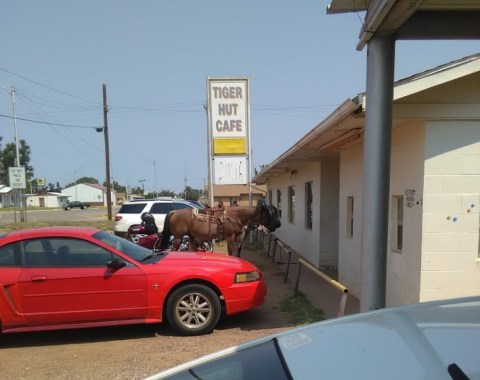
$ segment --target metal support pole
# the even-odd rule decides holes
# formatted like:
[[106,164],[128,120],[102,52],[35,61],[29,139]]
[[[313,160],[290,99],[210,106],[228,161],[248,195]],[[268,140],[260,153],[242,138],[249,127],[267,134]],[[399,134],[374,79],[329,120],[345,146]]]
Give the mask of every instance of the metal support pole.
[[276,261],[275,260],[275,258],[277,247],[277,243],[278,239],[275,239],[274,242],[272,256],[272,262]]
[[300,262],[298,263],[296,279],[294,289],[294,295],[297,296],[299,292],[299,287],[301,271],[302,263]]
[[363,212],[362,219],[361,274],[361,287],[360,310],[365,311],[385,307],[386,287],[386,269],[388,246],[388,221],[390,178],[391,135],[394,69],[395,41],[393,34],[380,34],[373,37],[368,44],[367,61],[367,101],[365,127],[364,148]]
[[291,260],[291,251],[289,251],[287,260],[286,269],[284,277],[284,283],[287,283],[288,279],[289,271]]
[[272,235],[270,232],[269,236],[269,240],[268,245],[267,255],[270,256],[271,245],[272,239]]
[[344,292],[341,297],[340,301],[339,308],[337,315],[339,317],[343,316],[345,312],[346,305],[348,294],[348,292]]

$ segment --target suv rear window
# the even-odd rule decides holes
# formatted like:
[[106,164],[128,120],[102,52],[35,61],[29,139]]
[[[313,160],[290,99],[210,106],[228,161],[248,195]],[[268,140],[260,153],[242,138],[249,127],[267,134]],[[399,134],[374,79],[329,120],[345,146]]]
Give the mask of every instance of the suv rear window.
[[118,213],[129,214],[138,214],[142,212],[146,205],[146,203],[132,203],[130,204],[126,204],[122,205]]
[[174,205],[174,209],[179,209],[190,208],[194,208],[193,205],[191,206],[188,205],[183,203],[175,203]]
[[171,202],[163,202],[161,203],[154,203],[151,208],[150,211],[150,213],[155,214],[166,214],[171,211],[173,210],[173,203]]

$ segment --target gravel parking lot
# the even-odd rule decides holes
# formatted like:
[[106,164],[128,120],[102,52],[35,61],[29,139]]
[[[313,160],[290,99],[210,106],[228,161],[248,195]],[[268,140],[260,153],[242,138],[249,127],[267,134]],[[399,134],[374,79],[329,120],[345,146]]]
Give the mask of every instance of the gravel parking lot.
[[268,291],[266,303],[260,308],[228,318],[222,321],[213,333],[196,337],[184,337],[176,336],[168,325],[145,325],[61,331],[0,335],[0,379],[140,379],[162,370],[209,353],[290,327],[287,314],[277,310],[280,300],[293,291],[291,285],[283,283],[283,271],[267,257],[244,248],[241,256],[256,264],[262,271],[267,281]]

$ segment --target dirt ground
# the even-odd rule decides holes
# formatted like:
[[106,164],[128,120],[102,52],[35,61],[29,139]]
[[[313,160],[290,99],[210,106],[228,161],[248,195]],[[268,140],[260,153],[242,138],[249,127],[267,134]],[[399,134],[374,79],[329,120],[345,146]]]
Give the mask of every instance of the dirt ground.
[[278,310],[280,300],[293,292],[291,284],[283,284],[283,271],[265,255],[243,248],[242,257],[256,264],[262,271],[267,282],[268,290],[265,304],[258,309],[223,319],[212,334],[195,337],[184,337],[176,336],[168,325],[143,325],[47,332],[37,333],[7,334],[0,337],[0,379],[140,379],[181,363],[218,350],[291,327],[286,314]]

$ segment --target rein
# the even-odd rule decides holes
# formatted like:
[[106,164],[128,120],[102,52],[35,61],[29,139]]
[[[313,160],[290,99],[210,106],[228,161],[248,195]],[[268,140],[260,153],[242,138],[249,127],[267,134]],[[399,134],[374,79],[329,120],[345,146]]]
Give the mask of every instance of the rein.
[[256,214],[256,208],[252,217],[250,217],[246,215],[246,211],[244,207],[240,207],[240,209],[242,213],[245,218],[246,222],[242,224],[239,225],[228,216],[228,214],[226,214],[226,218],[232,225],[236,225],[240,230],[245,226],[247,226],[257,217]]

